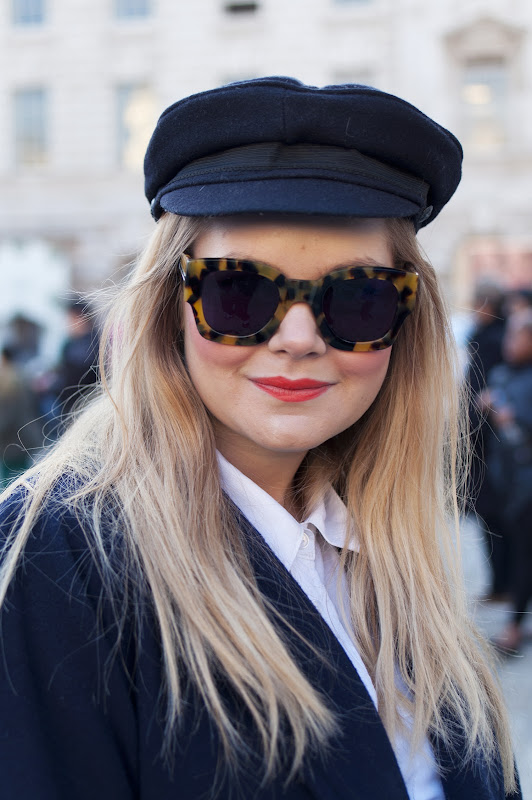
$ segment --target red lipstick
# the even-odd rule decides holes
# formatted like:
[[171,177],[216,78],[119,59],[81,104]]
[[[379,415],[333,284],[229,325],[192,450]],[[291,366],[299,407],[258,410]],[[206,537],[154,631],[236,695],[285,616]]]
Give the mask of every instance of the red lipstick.
[[327,391],[333,384],[331,383],[304,378],[304,379],[291,380],[280,376],[270,378],[264,377],[250,379],[259,388],[272,396],[285,402],[300,402],[313,399]]

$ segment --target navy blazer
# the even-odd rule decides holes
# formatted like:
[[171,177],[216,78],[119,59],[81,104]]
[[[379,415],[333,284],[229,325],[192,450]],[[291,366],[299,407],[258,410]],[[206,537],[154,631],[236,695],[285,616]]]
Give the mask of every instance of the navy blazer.
[[[250,748],[238,771],[217,770],[221,750],[218,735],[194,689],[188,686],[182,722],[173,752],[164,759],[161,693],[161,652],[156,625],[147,606],[140,631],[128,623],[121,631],[120,646],[116,647],[118,632],[113,603],[127,603],[127,596],[111,599],[103,589],[101,579],[77,520],[70,513],[44,514],[34,529],[1,616],[0,699],[0,794],[3,800],[202,800],[216,797],[225,800],[409,800],[389,739],[366,689],[338,641],[304,593],[246,520],[240,519],[261,592],[286,619],[283,633],[305,675],[328,699],[342,724],[326,751],[309,758],[298,778],[287,785],[283,774],[265,786],[261,785],[257,741],[252,724],[228,687],[220,686],[230,709],[239,719]],[[459,770],[450,753],[435,741],[436,758],[444,770],[443,785],[447,800],[502,800],[505,796],[499,763],[488,769],[481,757],[469,767]],[[17,506],[12,502],[0,512],[0,527],[4,538]],[[290,625],[325,656],[320,660],[290,629]]]

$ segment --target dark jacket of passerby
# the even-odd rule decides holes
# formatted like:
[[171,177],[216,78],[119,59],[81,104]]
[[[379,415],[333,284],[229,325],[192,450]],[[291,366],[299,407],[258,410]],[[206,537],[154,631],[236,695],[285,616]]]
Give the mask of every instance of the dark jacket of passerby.
[[82,398],[88,394],[98,379],[97,363],[98,359],[98,339],[97,332],[88,316],[81,306],[74,304],[69,311],[69,334],[63,346],[57,370],[57,377],[52,390],[58,399],[61,413],[65,415],[71,412]]
[[512,597],[512,620],[495,642],[505,649],[514,650],[518,648],[522,639],[521,628],[526,610],[532,596],[532,312],[525,312],[511,320],[504,342],[504,352],[509,363],[494,369],[490,375],[489,401],[492,409],[490,419],[499,437],[499,446],[492,450],[490,468],[496,480],[496,499],[500,504],[509,538],[510,590]]
[[494,597],[504,594],[508,587],[508,568],[509,554],[504,522],[499,513],[500,507],[497,501],[493,483],[493,477],[488,466],[490,453],[497,448],[497,439],[492,427],[486,420],[486,412],[479,401],[486,388],[487,378],[493,368],[502,362],[502,343],[505,327],[505,321],[502,316],[502,294],[492,286],[490,291],[478,291],[474,301],[477,323],[468,340],[469,362],[466,377],[470,393],[469,417],[472,436],[472,455],[469,482],[469,492],[474,508],[484,532],[491,568],[492,581],[489,594]]
[[500,318],[495,318],[488,324],[476,327],[470,335],[467,343],[470,359],[467,376],[473,394],[477,394],[485,388],[488,376],[492,369],[503,361],[502,350],[502,344],[505,328],[505,321]]
[[470,414],[470,422],[473,435],[473,456],[470,482],[472,495],[475,499],[475,507],[480,516],[484,518],[490,528],[492,514],[496,512],[490,478],[484,471],[490,449],[494,446],[492,428],[485,421],[485,416],[477,401],[480,394],[486,389],[487,377],[494,368],[503,362],[502,343],[505,327],[505,320],[493,316],[488,323],[476,327],[470,336],[467,345],[470,358],[466,377],[471,395]]
[[[498,499],[503,501],[503,515],[509,525],[515,524],[516,518],[521,515],[525,507],[529,507],[532,513],[532,362],[524,365],[501,364],[491,372],[489,378],[490,398],[493,409],[492,419],[498,435],[498,446],[491,451],[488,465],[497,488]],[[510,423],[497,428],[497,414],[499,409],[508,409],[513,417]]]

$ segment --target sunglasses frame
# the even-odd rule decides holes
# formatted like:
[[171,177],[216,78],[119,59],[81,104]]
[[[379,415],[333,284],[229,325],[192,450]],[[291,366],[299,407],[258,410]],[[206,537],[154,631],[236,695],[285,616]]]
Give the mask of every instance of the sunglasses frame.
[[[245,346],[257,345],[266,341],[273,336],[292,305],[299,302],[310,304],[323,339],[334,348],[354,352],[366,352],[384,349],[392,345],[402,324],[415,306],[419,276],[415,271],[379,266],[357,266],[336,270],[315,281],[290,279],[273,267],[262,262],[247,259],[217,258],[195,259],[184,253],[179,260],[179,270],[184,286],[184,298],[192,307],[197,328],[202,338],[222,344]],[[205,321],[201,293],[203,279],[210,273],[228,270],[259,274],[274,283],[279,293],[279,303],[270,321],[257,333],[246,336],[238,336],[218,333]],[[390,281],[394,286],[398,295],[397,310],[391,327],[381,338],[371,341],[349,342],[335,335],[326,321],[321,300],[326,289],[334,283],[363,277]]]

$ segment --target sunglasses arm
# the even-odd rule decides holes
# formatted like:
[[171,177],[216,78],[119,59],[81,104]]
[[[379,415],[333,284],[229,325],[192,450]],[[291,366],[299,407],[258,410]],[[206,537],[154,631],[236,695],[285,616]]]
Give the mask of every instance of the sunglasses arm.
[[181,276],[184,282],[186,279],[186,272],[187,262],[189,258],[186,254],[182,254],[179,258],[179,269]]

